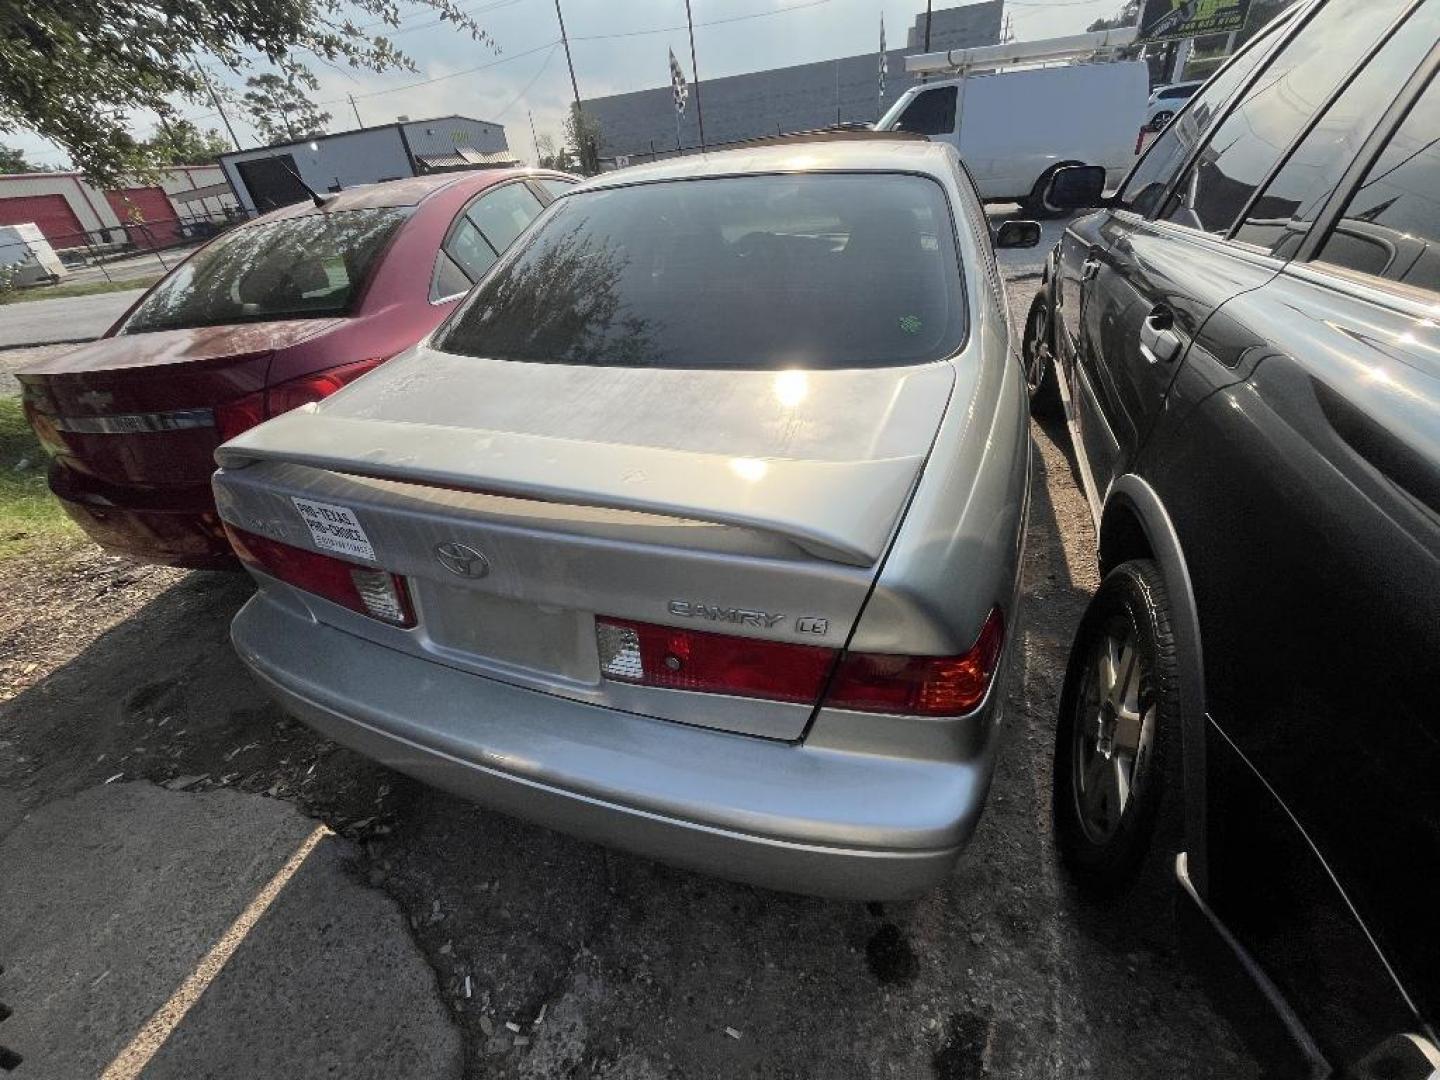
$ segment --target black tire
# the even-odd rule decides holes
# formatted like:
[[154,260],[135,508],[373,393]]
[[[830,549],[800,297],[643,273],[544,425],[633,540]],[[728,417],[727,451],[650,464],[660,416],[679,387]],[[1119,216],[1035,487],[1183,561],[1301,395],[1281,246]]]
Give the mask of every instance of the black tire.
[[[1053,813],[1057,847],[1062,861],[1077,886],[1092,895],[1115,896],[1135,883],[1161,817],[1175,819],[1183,799],[1180,776],[1180,678],[1167,591],[1158,566],[1151,560],[1133,560],[1116,567],[1107,576],[1085,612],[1070,654],[1057,723],[1053,778]],[[1120,711],[1102,702],[1107,638],[1112,643],[1133,640],[1134,706],[1122,706],[1140,718],[1138,725],[1123,719]],[[1122,746],[1133,746],[1128,799],[1112,779],[1126,764]],[[1128,661],[1111,650],[1114,684],[1121,684]],[[1104,753],[1107,709],[1109,713],[1109,754]],[[1128,686],[1120,688],[1121,697],[1128,697]],[[1090,771],[1098,760],[1100,772]]]
[[1174,115],[1174,112],[1170,110],[1161,110],[1152,119],[1150,125],[1150,130],[1154,132],[1158,132],[1162,130]]
[[1044,201],[1044,192],[1055,171],[1062,167],[1084,164],[1078,161],[1061,161],[1047,168],[1037,180],[1028,196],[1021,200],[1021,209],[1027,217],[1037,220],[1049,220],[1068,216],[1072,211],[1052,207]]
[[1040,419],[1050,419],[1060,416],[1061,405],[1055,361],[1053,313],[1047,293],[1043,290],[1036,295],[1028,313],[1022,343],[1022,365],[1028,393],[1031,414]]

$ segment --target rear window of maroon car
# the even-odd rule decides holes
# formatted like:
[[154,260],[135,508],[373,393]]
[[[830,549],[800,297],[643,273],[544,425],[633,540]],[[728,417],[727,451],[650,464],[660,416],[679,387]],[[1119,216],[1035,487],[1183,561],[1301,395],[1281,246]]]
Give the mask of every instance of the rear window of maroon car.
[[910,174],[767,175],[663,182],[571,193],[557,203],[529,241],[482,282],[436,343],[446,352],[516,360],[584,365],[755,369],[860,367],[925,362],[951,356],[964,340],[965,302],[950,213],[942,188],[935,181]]
[[127,334],[213,325],[342,315],[349,312],[390,238],[409,215],[407,208],[376,208],[328,213],[315,213],[239,228],[215,241],[181,266],[146,296],[120,332]]

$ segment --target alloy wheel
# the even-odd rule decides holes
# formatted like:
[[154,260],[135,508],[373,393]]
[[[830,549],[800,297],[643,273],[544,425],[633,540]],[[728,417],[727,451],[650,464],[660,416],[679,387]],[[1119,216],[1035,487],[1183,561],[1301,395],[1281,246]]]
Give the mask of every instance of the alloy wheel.
[[1050,347],[1050,316],[1048,306],[1043,303],[1035,305],[1030,316],[1030,327],[1026,337],[1026,347],[1024,359],[1024,372],[1028,390],[1033,395],[1043,382],[1047,368],[1052,359]]
[[1148,691],[1133,628],[1124,624],[1110,628],[1101,636],[1091,654],[1074,727],[1074,787],[1079,821],[1089,841],[1104,845],[1117,831],[1126,811],[1138,794],[1135,785],[1141,759],[1147,754],[1155,723],[1155,703]]

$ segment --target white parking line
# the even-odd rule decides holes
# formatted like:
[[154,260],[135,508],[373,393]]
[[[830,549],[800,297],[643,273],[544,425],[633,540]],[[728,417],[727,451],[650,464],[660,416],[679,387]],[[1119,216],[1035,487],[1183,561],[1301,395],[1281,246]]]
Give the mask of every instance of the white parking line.
[[153,1015],[101,1075],[101,1080],[135,1080],[167,1040],[190,1009],[213,981],[274,900],[320,842],[333,833],[322,824],[311,832],[272,879],[259,891],[181,985]]

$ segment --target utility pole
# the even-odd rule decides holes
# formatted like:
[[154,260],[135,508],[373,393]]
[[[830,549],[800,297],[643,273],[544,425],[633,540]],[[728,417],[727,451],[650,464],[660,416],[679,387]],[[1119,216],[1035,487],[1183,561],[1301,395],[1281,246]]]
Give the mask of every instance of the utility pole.
[[[576,125],[577,143],[584,141],[586,133],[583,121],[583,112],[570,47],[559,0],[555,0],[557,18],[567,59],[576,115]],[[589,166],[587,147],[577,145],[576,149],[581,158],[582,168]],[[598,172],[598,160],[595,164]],[[596,149],[598,156],[598,145]]]
[[192,65],[205,87],[216,110],[222,119],[226,128],[237,151],[242,149],[240,142],[214,89],[201,66],[192,57]]
[[690,0],[686,0],[687,22],[689,30],[689,38],[692,57],[692,72],[696,103],[696,112],[701,150],[705,152],[706,146],[703,124],[703,111],[701,101],[700,80],[696,58],[696,53]]
[[356,104],[353,93],[347,95],[359,127],[362,131],[365,127],[358,111],[358,107]]
[[527,114],[532,134],[532,144],[534,148],[535,157],[537,166],[540,166],[540,153],[538,147],[538,139],[533,119],[533,111],[527,108]]
[[[927,54],[930,52],[931,40],[931,21],[933,0],[927,0],[925,18],[924,36],[922,52]],[[928,74],[923,72],[920,76],[920,82],[925,83],[928,79]]]

